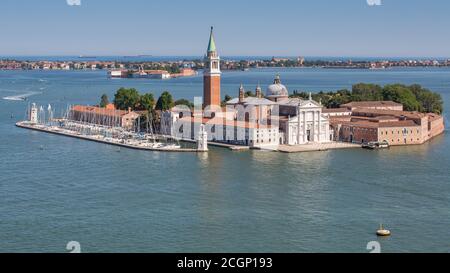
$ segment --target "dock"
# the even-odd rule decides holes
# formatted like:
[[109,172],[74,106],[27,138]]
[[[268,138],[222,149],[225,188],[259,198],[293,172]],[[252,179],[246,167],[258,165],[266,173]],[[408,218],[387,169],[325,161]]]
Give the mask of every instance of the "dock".
[[[231,144],[216,142],[212,141],[208,141],[208,146],[212,146],[224,148],[227,148],[233,151],[247,151],[251,149],[249,146],[243,146]],[[196,143],[197,141],[195,140],[183,138],[177,140],[190,143]],[[171,136],[156,135],[157,138],[171,138]]]
[[314,152],[315,151],[325,151],[339,149],[343,149],[362,148],[361,144],[357,144],[342,142],[332,142],[328,143],[313,144],[291,145],[293,146],[287,145],[280,145],[278,148],[278,152],[289,153]]
[[[132,149],[139,150],[166,152],[198,153],[203,153],[208,151],[191,148],[182,148],[152,147],[144,146],[137,141],[133,142],[127,141],[120,139],[106,138],[100,135],[87,135],[74,131],[67,130],[63,128],[31,123],[28,121],[22,121],[15,124],[17,127],[53,134],[80,139],[111,145]],[[317,144],[319,143],[296,145],[280,145],[275,151],[286,153],[295,153],[321,151],[340,149],[362,148],[362,145],[343,142],[331,142],[329,143],[325,143]],[[237,152],[242,151],[247,151],[251,149],[249,146],[242,146],[224,143],[208,141],[208,145],[217,147],[228,148],[229,150]],[[179,139],[180,142],[196,143],[196,141],[191,139]],[[159,135],[155,135],[155,139],[161,139],[168,138],[167,136]]]
[[22,122],[24,121],[16,123],[16,126],[22,128],[42,132],[70,137],[80,139],[111,145],[132,149],[139,150],[153,151],[164,152],[173,152],[196,153],[203,153],[207,151],[190,148],[182,148],[176,149],[160,148],[144,147],[127,143],[115,142],[106,140],[106,139],[93,136],[79,134],[76,132],[70,132],[66,130],[61,129],[57,129],[44,125],[32,124],[28,122]]

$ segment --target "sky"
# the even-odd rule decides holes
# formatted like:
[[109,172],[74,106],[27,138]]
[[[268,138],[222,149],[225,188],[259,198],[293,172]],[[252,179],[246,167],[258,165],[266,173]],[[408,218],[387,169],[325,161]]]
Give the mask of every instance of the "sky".
[[196,0],[192,1],[182,0],[159,1],[147,0],[0,0],[0,56],[19,55],[84,55],[107,56],[113,55],[200,56],[204,54],[207,46],[210,26],[214,26],[216,42],[220,56],[322,56],[450,57],[450,1],[446,0],[260,0]]

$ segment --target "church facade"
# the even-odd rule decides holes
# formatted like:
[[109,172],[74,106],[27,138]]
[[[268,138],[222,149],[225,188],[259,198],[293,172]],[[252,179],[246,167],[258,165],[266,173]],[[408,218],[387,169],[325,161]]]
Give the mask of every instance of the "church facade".
[[282,84],[280,75],[276,75],[272,84],[268,86],[264,96],[259,83],[256,88],[254,97],[247,96],[243,84],[239,88],[237,97],[226,102],[225,107],[221,106],[220,85],[221,81],[220,58],[217,51],[212,27],[205,60],[205,66],[203,80],[203,101],[201,106],[194,109],[178,107],[161,114],[161,133],[179,138],[196,139],[200,126],[204,123],[209,141],[248,146],[258,148],[276,149],[279,145],[294,145],[331,142],[334,138],[327,115],[322,114],[323,105],[311,99],[311,94],[309,99],[289,98],[288,89]]
[[307,100],[296,99],[290,99],[280,102],[280,131],[283,132],[284,138],[283,144],[290,145],[295,145],[313,143],[325,143],[333,141],[334,137],[334,132],[330,128],[330,123],[328,118],[322,114],[323,106],[310,98]]
[[[254,117],[251,121],[264,124],[270,124],[278,127],[279,131],[279,137],[277,145],[296,145],[312,143],[325,143],[333,141],[334,137],[334,133],[331,129],[328,117],[322,113],[323,107],[321,104],[313,100],[310,93],[309,99],[289,98],[289,93],[287,88],[281,83],[281,79],[278,74],[274,80],[273,84],[268,86],[265,97],[262,96],[261,89],[258,84],[255,93],[257,97],[244,97],[245,91],[242,85],[239,90],[239,97],[227,102],[227,106],[231,106],[235,113],[235,118],[239,120],[246,120],[249,112]],[[246,114],[247,117],[241,117]]]

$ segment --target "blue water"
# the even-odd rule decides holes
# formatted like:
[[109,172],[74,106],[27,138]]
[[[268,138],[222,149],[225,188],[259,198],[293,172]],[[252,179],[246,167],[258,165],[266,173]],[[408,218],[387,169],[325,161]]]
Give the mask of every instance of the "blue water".
[[[450,180],[448,174],[450,163],[450,139],[448,132],[425,145],[393,148],[381,151],[349,150],[292,154],[255,151],[235,153],[224,149],[214,148],[207,154],[173,154],[119,149],[111,146],[16,128],[13,124],[24,117],[28,102],[47,103],[63,108],[69,103],[95,104],[103,93],[111,95],[121,86],[137,88],[142,91],[151,91],[156,95],[167,89],[177,98],[191,99],[202,94],[202,76],[161,81],[155,80],[107,79],[104,71],[73,72],[63,71],[0,71],[0,252],[66,252],[67,241],[79,241],[83,252],[365,252],[368,241],[379,240],[383,252],[450,252]],[[236,95],[241,82],[249,89],[253,89],[259,81],[263,86],[271,83],[275,74],[279,73],[289,90],[319,91],[346,88],[357,82],[421,84],[442,94],[447,108],[450,104],[450,68],[428,69],[412,68],[374,71],[360,70],[287,69],[262,69],[245,72],[227,72],[223,74],[223,94]],[[394,233],[390,238],[380,239],[373,235],[381,221]],[[6,100],[1,98],[30,93],[29,102]]]

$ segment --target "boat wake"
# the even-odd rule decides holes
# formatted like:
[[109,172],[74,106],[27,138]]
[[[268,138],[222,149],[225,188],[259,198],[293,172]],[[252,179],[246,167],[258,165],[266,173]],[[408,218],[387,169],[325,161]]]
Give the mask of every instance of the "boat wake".
[[17,95],[3,97],[4,100],[15,101],[23,101],[27,100],[27,98],[34,95],[41,94],[40,92],[30,92],[26,93]]

